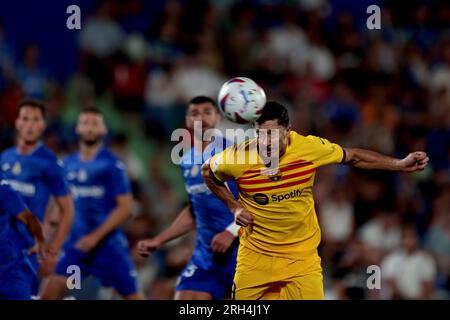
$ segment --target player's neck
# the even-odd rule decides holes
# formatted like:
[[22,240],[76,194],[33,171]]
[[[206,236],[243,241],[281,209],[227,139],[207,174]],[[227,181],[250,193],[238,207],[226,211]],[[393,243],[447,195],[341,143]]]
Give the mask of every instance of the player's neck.
[[80,151],[80,158],[84,161],[89,161],[93,159],[98,153],[103,144],[100,142],[93,145],[88,145],[82,142],[79,143]]
[[17,150],[19,154],[23,154],[26,155],[30,154],[40,145],[41,141],[39,140],[33,143],[26,143],[23,139],[19,138],[18,141],[17,146]]

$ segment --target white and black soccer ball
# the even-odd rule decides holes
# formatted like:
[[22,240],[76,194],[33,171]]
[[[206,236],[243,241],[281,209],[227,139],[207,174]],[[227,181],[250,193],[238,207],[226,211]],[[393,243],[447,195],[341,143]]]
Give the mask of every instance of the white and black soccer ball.
[[251,123],[257,120],[261,114],[266,102],[266,96],[264,90],[255,82],[252,79],[244,77],[237,77],[229,80],[225,83],[222,86],[218,96],[218,100],[219,106],[223,114],[231,121],[241,124]]

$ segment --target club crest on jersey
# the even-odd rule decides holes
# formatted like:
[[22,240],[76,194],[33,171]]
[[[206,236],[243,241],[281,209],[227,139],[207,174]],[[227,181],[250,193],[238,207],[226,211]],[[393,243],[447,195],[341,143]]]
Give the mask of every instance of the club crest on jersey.
[[84,170],[80,170],[78,173],[78,181],[81,182],[85,182],[87,180],[88,176],[86,171]]
[[262,169],[260,174],[268,176],[268,179],[274,182],[281,180],[282,177],[281,172],[279,169],[280,168],[269,168],[265,169]]
[[17,162],[13,165],[12,169],[12,173],[15,175],[19,175],[21,172],[22,171],[21,166],[19,162]]

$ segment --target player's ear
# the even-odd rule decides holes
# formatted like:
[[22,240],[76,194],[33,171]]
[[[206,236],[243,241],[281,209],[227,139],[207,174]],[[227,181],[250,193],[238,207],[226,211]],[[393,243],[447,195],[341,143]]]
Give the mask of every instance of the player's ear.
[[287,134],[289,134],[292,128],[291,124],[288,124],[287,128],[286,129]]

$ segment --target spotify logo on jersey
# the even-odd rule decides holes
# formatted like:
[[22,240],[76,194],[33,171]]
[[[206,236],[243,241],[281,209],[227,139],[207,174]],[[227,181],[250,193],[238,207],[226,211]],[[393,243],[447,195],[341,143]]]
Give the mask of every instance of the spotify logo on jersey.
[[253,200],[257,203],[261,205],[265,205],[268,204],[269,200],[268,196],[264,194],[260,193],[258,193],[253,196]]

